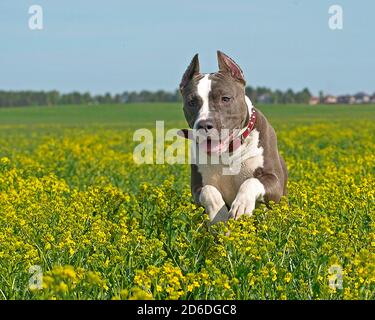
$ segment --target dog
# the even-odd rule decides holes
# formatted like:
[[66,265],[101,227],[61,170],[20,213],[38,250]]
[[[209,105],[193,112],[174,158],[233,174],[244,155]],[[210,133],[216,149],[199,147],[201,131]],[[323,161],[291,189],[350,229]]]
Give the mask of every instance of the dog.
[[[210,160],[213,156],[223,155],[226,151],[230,164],[237,160],[239,164],[236,174],[225,173],[225,169],[230,165],[220,160],[213,163],[200,163],[199,158],[196,163],[191,163],[191,190],[194,201],[204,207],[209,216],[211,223],[226,221],[231,218],[237,219],[244,215],[252,215],[258,201],[267,204],[271,201],[278,203],[283,195],[287,194],[287,181],[288,175],[285,162],[278,150],[276,133],[262,112],[255,108],[245,93],[246,82],[242,71],[235,61],[219,50],[217,53],[219,72],[207,74],[200,74],[198,54],[194,56],[183,76],[180,85],[180,90],[183,100],[183,111],[190,130],[183,130],[183,135],[193,140],[193,145],[200,154],[205,153]],[[220,134],[225,131],[229,133],[223,139]],[[195,132],[194,137],[190,137],[191,131]],[[206,143],[201,143],[203,137]]]

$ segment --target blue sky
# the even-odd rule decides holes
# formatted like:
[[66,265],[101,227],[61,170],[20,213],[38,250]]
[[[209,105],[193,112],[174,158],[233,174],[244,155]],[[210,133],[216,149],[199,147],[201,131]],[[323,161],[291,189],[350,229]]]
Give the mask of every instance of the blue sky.
[[[110,0],[106,1],[84,0],[0,0],[0,89],[13,90],[23,89],[44,90],[57,89],[63,92],[75,90],[96,93],[110,92],[115,93],[127,90],[156,89],[172,90],[178,87],[181,76],[193,55],[199,52],[202,72],[217,71],[216,50],[220,49],[236,60],[244,71],[248,84],[254,86],[266,86],[275,89],[301,89],[308,86],[315,95],[321,88],[326,94],[354,93],[361,90],[371,93],[375,91],[375,18],[375,0],[354,0],[242,0],[227,1],[217,0],[195,0],[185,1],[169,0],[147,1],[143,0],[131,1]],[[328,27],[328,7],[333,4],[340,4],[344,11],[344,29],[333,31]],[[44,30],[32,31],[28,28],[29,6],[34,4],[42,5],[44,15]]]

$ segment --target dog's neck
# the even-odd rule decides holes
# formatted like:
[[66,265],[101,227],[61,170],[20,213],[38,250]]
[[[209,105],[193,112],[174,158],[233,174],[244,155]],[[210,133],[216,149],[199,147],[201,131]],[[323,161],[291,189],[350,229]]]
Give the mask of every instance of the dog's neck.
[[234,138],[230,143],[229,148],[229,152],[232,153],[236,151],[245,141],[252,131],[254,129],[256,121],[256,112],[250,99],[246,96],[245,95],[245,100],[247,107],[246,125]]

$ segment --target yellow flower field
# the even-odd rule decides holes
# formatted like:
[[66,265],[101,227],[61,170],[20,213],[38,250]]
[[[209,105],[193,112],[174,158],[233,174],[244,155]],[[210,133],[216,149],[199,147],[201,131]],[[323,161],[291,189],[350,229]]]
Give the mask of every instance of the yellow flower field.
[[261,205],[252,216],[207,228],[208,219],[203,210],[193,204],[189,188],[189,165],[134,165],[132,153],[135,144],[132,140],[133,130],[118,127],[94,126],[84,128],[54,125],[38,125],[31,130],[24,126],[0,125],[0,299],[375,299],[375,205],[375,122],[370,120],[358,119],[353,121],[297,122],[276,121],[280,149],[286,160],[290,174],[287,199],[267,210]]

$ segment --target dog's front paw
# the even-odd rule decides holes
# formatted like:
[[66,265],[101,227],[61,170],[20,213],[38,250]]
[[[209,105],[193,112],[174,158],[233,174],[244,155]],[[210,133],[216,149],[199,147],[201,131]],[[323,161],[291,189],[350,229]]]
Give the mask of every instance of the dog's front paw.
[[211,185],[207,185],[202,188],[199,199],[200,203],[204,206],[206,211],[208,214],[212,224],[221,221],[227,221],[229,217],[228,210],[224,201],[221,194],[217,188]]
[[255,207],[257,199],[264,196],[265,192],[264,186],[257,178],[251,178],[244,181],[241,186],[237,195],[231,206],[230,212],[229,213],[232,218],[237,219],[244,214],[251,216]]
[[235,200],[234,200],[230,209],[229,213],[232,218],[237,219],[243,215],[244,214],[251,216],[253,211],[255,208],[256,199],[250,195],[246,194],[241,194],[243,195],[238,195]]

